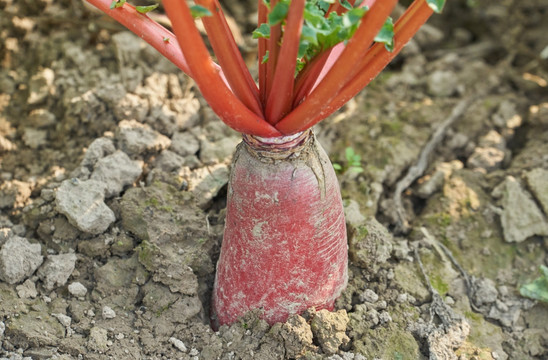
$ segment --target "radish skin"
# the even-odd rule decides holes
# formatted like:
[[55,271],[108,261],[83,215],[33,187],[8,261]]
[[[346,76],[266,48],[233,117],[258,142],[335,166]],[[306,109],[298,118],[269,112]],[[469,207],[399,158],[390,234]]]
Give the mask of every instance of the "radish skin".
[[319,309],[332,309],[335,301],[347,284],[347,242],[345,221],[338,182],[329,158],[309,130],[299,144],[291,150],[278,150],[276,144],[263,152],[243,141],[238,147],[235,154],[229,183],[225,230],[213,293],[212,323],[215,329],[220,325],[232,323],[246,312],[253,309],[263,309],[263,318],[270,324],[285,321],[289,315],[299,313],[311,307]]

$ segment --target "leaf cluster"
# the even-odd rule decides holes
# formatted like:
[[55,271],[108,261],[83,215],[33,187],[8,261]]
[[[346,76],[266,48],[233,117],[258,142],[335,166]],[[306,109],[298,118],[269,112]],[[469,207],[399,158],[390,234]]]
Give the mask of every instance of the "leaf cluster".
[[[363,0],[358,0],[352,5],[348,0],[307,0],[304,11],[304,20],[300,39],[297,72],[314,57],[341,42],[347,41],[353,36],[368,8],[359,6]],[[261,24],[253,33],[253,38],[269,38],[271,27],[284,22],[288,13],[290,0],[280,0],[271,10],[269,2],[264,2],[270,10],[267,23]],[[376,38],[375,42],[384,43],[388,51],[393,50],[394,27],[392,19],[388,18]],[[335,10],[328,13],[329,9],[336,1],[347,11],[339,15]],[[263,62],[268,60],[264,57]]]
[[333,163],[333,166],[336,171],[340,173],[344,173],[348,171],[356,173],[362,173],[364,170],[361,164],[361,155],[356,154],[355,150],[351,147],[347,147],[345,150],[345,156],[346,160],[344,165],[337,163]]

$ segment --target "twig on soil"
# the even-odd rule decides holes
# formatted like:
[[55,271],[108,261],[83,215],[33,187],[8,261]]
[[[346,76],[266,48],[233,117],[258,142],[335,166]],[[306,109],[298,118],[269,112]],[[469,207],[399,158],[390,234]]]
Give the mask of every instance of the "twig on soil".
[[[429,360],[454,359],[458,359],[452,350],[460,347],[469,334],[470,326],[463,316],[452,310],[443,300],[438,292],[433,287],[423,265],[417,249],[415,249],[414,254],[422,274],[426,280],[426,284],[432,296],[432,302],[429,309],[430,315],[430,320],[426,325],[422,324],[417,324],[415,330],[419,336],[425,339],[428,346],[429,356]],[[434,318],[436,315],[442,323],[435,326]]]
[[474,281],[468,274],[456,259],[448,248],[440,242],[435,239],[428,231],[425,227],[421,227],[421,231],[425,237],[427,241],[442,250],[444,254],[448,257],[451,262],[459,271],[464,279],[466,287],[470,305],[473,310],[477,312],[481,312],[481,309],[478,308],[474,302],[473,294],[475,291]]
[[449,117],[437,129],[422,150],[419,156],[417,163],[409,168],[407,173],[396,185],[393,198],[394,204],[398,218],[396,225],[396,233],[407,233],[410,229],[406,213],[402,203],[402,194],[407,188],[411,186],[416,179],[423,175],[429,164],[429,160],[433,152],[444,137],[447,131],[466,111],[477,96],[477,94],[463,99],[454,107]]

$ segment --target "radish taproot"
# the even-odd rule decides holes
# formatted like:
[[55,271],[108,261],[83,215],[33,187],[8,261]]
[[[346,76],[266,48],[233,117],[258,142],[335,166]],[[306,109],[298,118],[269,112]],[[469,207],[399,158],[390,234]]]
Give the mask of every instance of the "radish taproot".
[[[142,8],[138,9],[123,0],[87,0],[149,43],[193,79],[215,113],[229,126],[243,134],[243,138],[234,155],[228,187],[227,211],[223,241],[213,291],[212,326],[230,324],[249,310],[262,309],[264,319],[271,324],[284,321],[292,314],[300,313],[310,307],[331,309],[347,282],[347,243],[345,222],[339,186],[332,165],[309,128],[334,112],[366,86],[396,55],[433,13],[441,11],[445,0],[415,0],[394,24],[389,16],[398,0],[258,0],[258,27],[253,34],[258,42],[258,86],[248,71],[231,33],[218,0],[195,0],[192,7],[183,0],[164,0],[163,4],[172,26],[174,34],[151,19]],[[219,63],[214,62],[195,24],[198,17],[202,20],[213,51]]]

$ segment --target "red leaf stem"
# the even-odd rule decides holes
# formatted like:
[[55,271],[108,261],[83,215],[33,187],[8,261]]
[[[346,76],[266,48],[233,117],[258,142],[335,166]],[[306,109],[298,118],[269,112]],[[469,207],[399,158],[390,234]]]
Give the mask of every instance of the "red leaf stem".
[[[258,57],[259,89],[261,102],[264,104],[266,101],[266,63],[263,63],[263,59],[266,53],[267,49],[267,39],[263,38],[258,38]],[[258,3],[258,28],[262,24],[267,22],[268,9],[267,8],[263,1],[259,0]]]
[[[123,25],[138,36],[147,42],[189,76],[193,77],[183,54],[175,38],[174,34],[153,20],[145,14],[137,12],[134,7],[126,2],[119,8],[109,9],[113,0],[86,0],[91,4]],[[163,40],[168,38],[168,41]]]
[[201,18],[209,38],[212,48],[233,92],[248,108],[258,115],[262,117],[262,107],[259,101],[259,95],[257,87],[251,76],[239,51],[225,18],[218,0],[195,0],[196,4],[206,7],[212,14],[212,16],[205,16]]
[[166,12],[172,23],[173,28],[189,67],[202,94],[213,110],[227,125],[240,132],[265,137],[281,136],[279,132],[267,122],[247,108],[231,91],[225,84],[207,50],[196,27],[188,6],[185,0],[164,0],[164,5]]
[[293,112],[276,126],[278,130],[284,134],[291,134],[307,129],[331,114],[338,109],[353,97],[373,80],[399,52],[433,13],[432,9],[428,5],[425,0],[415,0],[409,7],[396,23],[394,27],[394,49],[391,53],[385,49],[384,44],[378,43],[373,46],[356,66],[359,70],[358,74],[348,82],[324,108],[320,112],[316,112],[314,118],[308,122],[300,121],[296,118],[291,119]]
[[265,116],[269,123],[273,124],[277,122],[286,114],[291,110],[293,99],[293,91],[297,58],[303,21],[305,0],[293,0],[290,5],[286,24],[284,27],[284,34],[280,51],[279,56],[282,60],[277,62],[272,85],[273,90],[269,95],[265,110]]
[[[298,127],[310,127],[315,115],[322,111],[326,104],[330,102],[339,91],[359,70],[355,65],[359,62],[363,55],[371,45],[374,39],[397,2],[397,0],[386,0],[384,1],[377,1],[363,17],[358,28],[331,69],[322,81],[305,100],[286,117],[280,123],[280,129],[284,129]],[[286,130],[279,130],[283,132]]]
[[[276,65],[277,64],[280,47],[280,43],[282,32],[281,23],[270,27],[270,37],[267,43],[268,59],[266,66],[266,82],[265,99],[268,99],[271,91],[273,82]],[[275,7],[279,0],[271,0],[270,5],[271,10]]]

